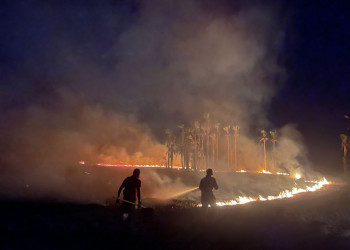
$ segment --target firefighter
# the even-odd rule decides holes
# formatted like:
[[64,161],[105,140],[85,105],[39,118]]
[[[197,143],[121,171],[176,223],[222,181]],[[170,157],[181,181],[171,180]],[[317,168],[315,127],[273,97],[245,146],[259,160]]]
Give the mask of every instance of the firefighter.
[[132,176],[127,177],[123,182],[120,187],[118,191],[117,203],[118,202],[119,202],[120,193],[124,188],[123,195],[123,202],[121,206],[121,210],[123,215],[123,218],[126,219],[129,217],[130,220],[135,214],[135,207],[136,199],[138,199],[138,207],[141,208],[141,196],[140,187],[141,189],[140,171],[139,169],[134,169]]
[[216,201],[215,197],[213,193],[213,189],[217,190],[218,188],[217,182],[216,182],[215,178],[212,177],[213,173],[213,170],[211,169],[207,169],[206,174],[207,174],[200,182],[199,188],[201,191],[201,197],[202,207],[206,209],[210,205],[211,207],[215,207],[216,205]]

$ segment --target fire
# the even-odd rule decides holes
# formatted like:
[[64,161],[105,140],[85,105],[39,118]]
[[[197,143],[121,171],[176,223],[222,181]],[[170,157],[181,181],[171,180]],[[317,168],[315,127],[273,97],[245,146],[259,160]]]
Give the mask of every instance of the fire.
[[[261,194],[257,197],[240,196],[234,200],[220,201],[215,204],[218,206],[228,206],[239,205],[259,201],[264,201],[281,199],[290,198],[294,197],[297,194],[307,192],[314,192],[320,189],[324,186],[330,184],[325,178],[319,181],[303,181],[307,183],[312,183],[313,185],[305,188],[301,188],[295,187],[290,190],[283,190],[278,194],[280,195],[263,197]],[[97,166],[112,167],[116,167],[149,168],[166,168],[166,165],[149,165],[127,164],[118,164],[98,163]],[[198,189],[199,188],[195,187],[182,192],[176,194],[176,196],[184,194]],[[254,173],[267,174],[273,174],[269,171],[264,170]],[[298,180],[302,178],[301,174],[298,173],[294,175],[294,178]],[[276,175],[284,175],[288,176],[291,174],[280,172],[276,172]],[[179,170],[183,168],[180,166],[174,166],[171,168]],[[248,172],[248,171],[241,169],[235,172],[244,173]],[[84,165],[86,164],[85,161],[80,161],[77,163]],[[201,171],[206,171],[204,170],[198,170]],[[85,172],[89,175],[90,173]],[[201,204],[198,205],[201,206]]]
[[240,197],[242,196],[238,197],[238,203],[241,204],[245,204],[251,202],[256,200],[250,197]]
[[314,192],[320,189],[324,186],[330,184],[326,179],[326,178],[321,179],[323,180],[317,181],[305,181],[307,182],[315,184],[314,185],[304,188],[299,188],[295,187],[291,190],[284,190],[279,193],[279,195],[275,196],[270,196],[264,197],[260,195],[259,196],[255,198],[253,197],[241,196],[234,200],[225,201],[216,203],[217,206],[228,206],[245,204],[250,202],[263,201],[280,199],[291,198],[295,196],[297,194],[307,192]]
[[297,179],[297,180],[301,178],[301,175],[297,173],[296,175],[295,173],[295,179]]
[[289,176],[291,174],[280,172],[276,172],[277,175],[284,175]]
[[[130,164],[112,164],[100,163],[95,164],[98,166],[111,167],[124,167],[141,168],[166,168],[166,166],[162,165],[148,165]],[[179,166],[173,166],[172,168],[178,170],[183,168]]]
[[263,170],[258,173],[269,174],[273,174],[269,171]]

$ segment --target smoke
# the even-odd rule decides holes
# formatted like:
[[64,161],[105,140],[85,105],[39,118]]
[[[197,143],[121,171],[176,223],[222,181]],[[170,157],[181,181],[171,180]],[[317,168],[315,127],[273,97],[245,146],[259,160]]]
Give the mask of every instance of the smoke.
[[[105,162],[110,163],[165,164],[164,129],[169,128],[175,129],[178,123],[189,124],[207,112],[211,114],[212,120],[228,124],[237,124],[242,128],[239,150],[240,167],[247,169],[261,167],[261,147],[257,128],[272,126],[266,118],[269,103],[285,74],[278,64],[281,41],[283,37],[283,20],[279,16],[278,6],[255,3],[248,4],[219,1],[215,4],[204,1],[151,0],[138,3],[125,1],[116,5],[109,3],[99,5],[89,4],[85,6],[58,6],[49,4],[32,6],[26,15],[39,16],[39,30],[48,43],[38,49],[38,55],[26,55],[37,60],[33,65],[28,58],[21,64],[19,75],[10,79],[17,82],[15,87],[31,84],[33,90],[26,95],[11,88],[6,93],[15,97],[4,96],[4,118],[1,124],[1,181],[6,188],[10,188],[14,180],[22,185],[29,184],[38,187],[37,191],[55,189],[55,193],[64,196],[71,191],[67,181],[78,161],[83,160],[89,163]],[[280,129],[278,152],[276,159],[280,167],[290,171],[301,168],[300,159],[304,157],[304,149],[296,130],[290,127]],[[180,189],[186,186],[177,181],[172,184]],[[21,104],[14,108],[10,105],[13,100]],[[53,25],[46,34],[46,22]],[[163,187],[167,182],[165,176],[160,182]],[[26,71],[31,72],[31,78],[27,77]]]
[[[261,8],[245,9],[233,14],[216,15],[201,9],[197,1],[188,1],[181,3],[174,1],[151,1],[143,4],[139,21],[122,34],[117,44],[117,48],[119,61],[116,65],[116,76],[119,83],[117,88],[124,93],[122,103],[129,103],[128,98],[135,98],[140,101],[130,107],[142,119],[148,121],[155,119],[155,114],[163,118],[165,125],[171,127],[180,122],[188,122],[192,121],[206,112],[211,113],[214,119],[227,122],[235,122],[249,126],[253,123],[262,124],[266,123],[265,114],[266,107],[275,90],[273,77],[282,72],[276,63],[278,49],[267,49],[278,45],[281,34],[275,23],[273,13],[267,9]],[[151,127],[156,130],[162,128],[164,124],[150,122]],[[271,29],[277,30],[273,39],[270,37]],[[125,89],[125,84],[133,86]]]

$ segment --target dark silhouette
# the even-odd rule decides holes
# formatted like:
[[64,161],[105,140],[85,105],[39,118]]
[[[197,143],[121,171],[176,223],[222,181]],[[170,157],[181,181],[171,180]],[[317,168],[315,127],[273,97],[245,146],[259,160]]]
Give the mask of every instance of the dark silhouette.
[[215,207],[216,205],[216,201],[215,197],[213,193],[213,189],[218,189],[218,186],[216,181],[215,178],[212,177],[213,173],[213,170],[211,169],[207,169],[206,173],[207,173],[206,177],[203,178],[200,182],[199,188],[201,191],[201,197],[202,207],[207,209],[209,204],[211,207]]
[[132,176],[127,177],[123,182],[120,187],[118,191],[117,203],[119,200],[120,194],[123,189],[124,189],[123,194],[123,202],[121,206],[121,210],[123,214],[127,214],[128,217],[132,217],[135,213],[136,197],[138,200],[138,206],[140,209],[141,205],[141,194],[140,190],[141,186],[141,180],[139,180],[140,174],[140,170],[136,168],[133,172]]

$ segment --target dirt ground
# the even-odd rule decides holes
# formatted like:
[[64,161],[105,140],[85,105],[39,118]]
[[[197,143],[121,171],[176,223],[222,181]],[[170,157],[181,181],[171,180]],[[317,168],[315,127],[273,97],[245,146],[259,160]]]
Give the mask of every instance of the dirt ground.
[[36,202],[1,200],[0,226],[1,234],[0,249],[298,249],[350,249],[350,195],[349,186],[332,186],[323,191],[303,194],[291,199],[263,202],[256,202],[238,206],[218,208],[205,213],[199,208],[158,207],[154,211],[153,217],[150,218],[149,210],[139,210],[136,222],[129,224],[123,223],[116,207],[110,206],[70,204],[49,202]]

